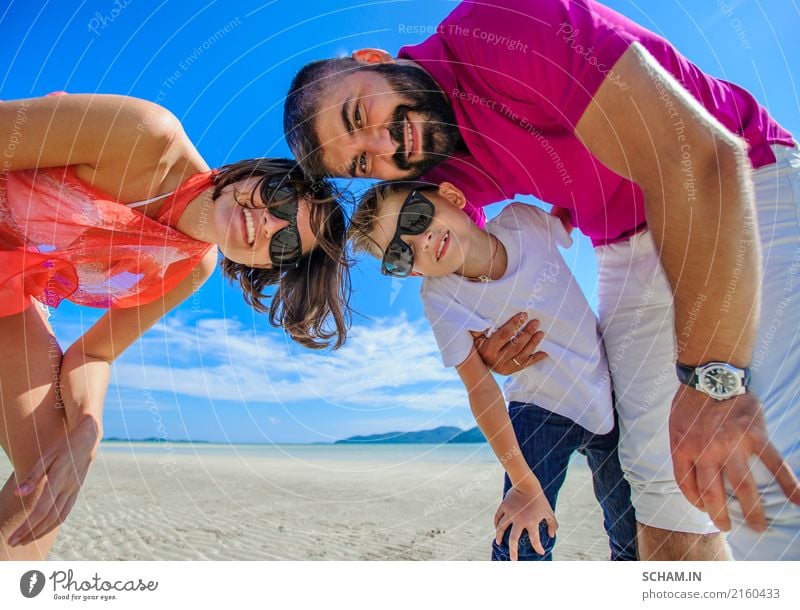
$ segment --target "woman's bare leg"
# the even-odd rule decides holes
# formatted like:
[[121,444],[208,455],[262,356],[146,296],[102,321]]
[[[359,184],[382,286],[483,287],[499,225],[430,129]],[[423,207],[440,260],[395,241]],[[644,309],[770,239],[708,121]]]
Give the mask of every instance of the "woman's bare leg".
[[58,529],[29,544],[10,548],[7,542],[9,537],[24,521],[27,513],[41,494],[43,485],[39,485],[35,493],[22,500],[13,493],[17,487],[16,476],[24,477],[48,447],[66,433],[64,411],[57,402],[56,389],[62,353],[44,313],[37,301],[20,314],[0,318],[0,444],[8,456],[14,468],[14,472],[0,491],[0,560],[40,560],[46,558],[58,533]]

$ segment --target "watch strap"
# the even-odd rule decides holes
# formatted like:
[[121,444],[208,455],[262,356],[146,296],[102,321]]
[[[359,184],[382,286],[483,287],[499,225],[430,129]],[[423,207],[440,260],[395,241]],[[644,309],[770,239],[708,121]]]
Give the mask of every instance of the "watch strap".
[[686,366],[676,361],[676,370],[677,376],[680,382],[690,387],[695,388],[697,387],[696,367]]

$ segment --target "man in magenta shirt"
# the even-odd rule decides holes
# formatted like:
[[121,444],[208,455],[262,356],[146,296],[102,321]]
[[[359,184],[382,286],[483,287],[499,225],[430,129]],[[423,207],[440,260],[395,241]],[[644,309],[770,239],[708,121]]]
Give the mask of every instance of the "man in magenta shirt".
[[[286,100],[284,121],[287,140],[300,164],[311,174],[394,179],[422,176],[429,181],[451,180],[466,192],[471,218],[483,224],[483,205],[524,193],[570,211],[573,223],[594,241],[599,261],[600,321],[617,396],[621,430],[620,456],[633,490],[643,559],[723,558],[724,542],[716,528],[726,530],[737,558],[800,558],[796,539],[800,530],[800,505],[797,394],[800,389],[800,345],[792,339],[800,318],[784,301],[793,295],[799,261],[792,266],[800,235],[796,211],[800,194],[800,155],[791,136],[743,89],[703,73],[660,37],[592,0],[507,0],[497,5],[461,3],[422,44],[401,49],[396,59],[380,49],[364,49],[347,58],[311,63],[296,76]],[[527,364],[528,336],[507,346],[508,331],[478,343],[481,354],[498,372],[507,373]],[[739,502],[726,502],[726,481]]]

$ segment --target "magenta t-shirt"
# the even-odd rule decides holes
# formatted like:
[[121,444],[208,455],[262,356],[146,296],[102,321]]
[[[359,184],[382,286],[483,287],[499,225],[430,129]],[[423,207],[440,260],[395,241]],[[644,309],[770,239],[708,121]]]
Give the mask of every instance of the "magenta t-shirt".
[[432,182],[450,180],[466,192],[469,214],[480,226],[486,221],[481,206],[521,194],[531,194],[546,202],[572,210],[574,224],[597,245],[624,240],[645,224],[644,200],[639,186],[613,172],[597,160],[574,135],[574,128],[605,78],[624,88],[628,86],[612,68],[633,41],[638,41],[723,125],[749,142],[749,157],[755,168],[774,162],[770,144],[793,145],[792,136],[773,120],[745,89],[708,75],[677,52],[669,42],[610,9],[590,0],[494,0],[498,6],[464,1],[437,27],[437,32],[419,45],[403,47],[397,56],[417,62],[437,81],[450,101],[469,154],[460,154],[436,167],[424,177]]

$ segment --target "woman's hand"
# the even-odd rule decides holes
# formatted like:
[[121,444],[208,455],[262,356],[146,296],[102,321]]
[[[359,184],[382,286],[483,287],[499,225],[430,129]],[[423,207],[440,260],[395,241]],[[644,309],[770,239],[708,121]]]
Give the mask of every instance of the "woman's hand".
[[523,530],[527,530],[533,550],[540,555],[546,554],[539,537],[539,525],[544,520],[547,524],[549,537],[554,537],[558,526],[554,513],[548,501],[541,488],[534,492],[523,492],[512,486],[501,503],[495,515],[494,522],[496,529],[496,543],[501,545],[506,528],[512,527],[509,540],[510,557],[512,561],[517,561],[519,543]]
[[25,521],[11,536],[8,541],[11,546],[27,544],[48,533],[63,523],[75,502],[89,468],[95,456],[100,437],[100,429],[93,417],[87,415],[78,421],[61,440],[47,449],[32,469],[20,483],[16,495],[23,497],[31,495],[44,479],[42,490]]

